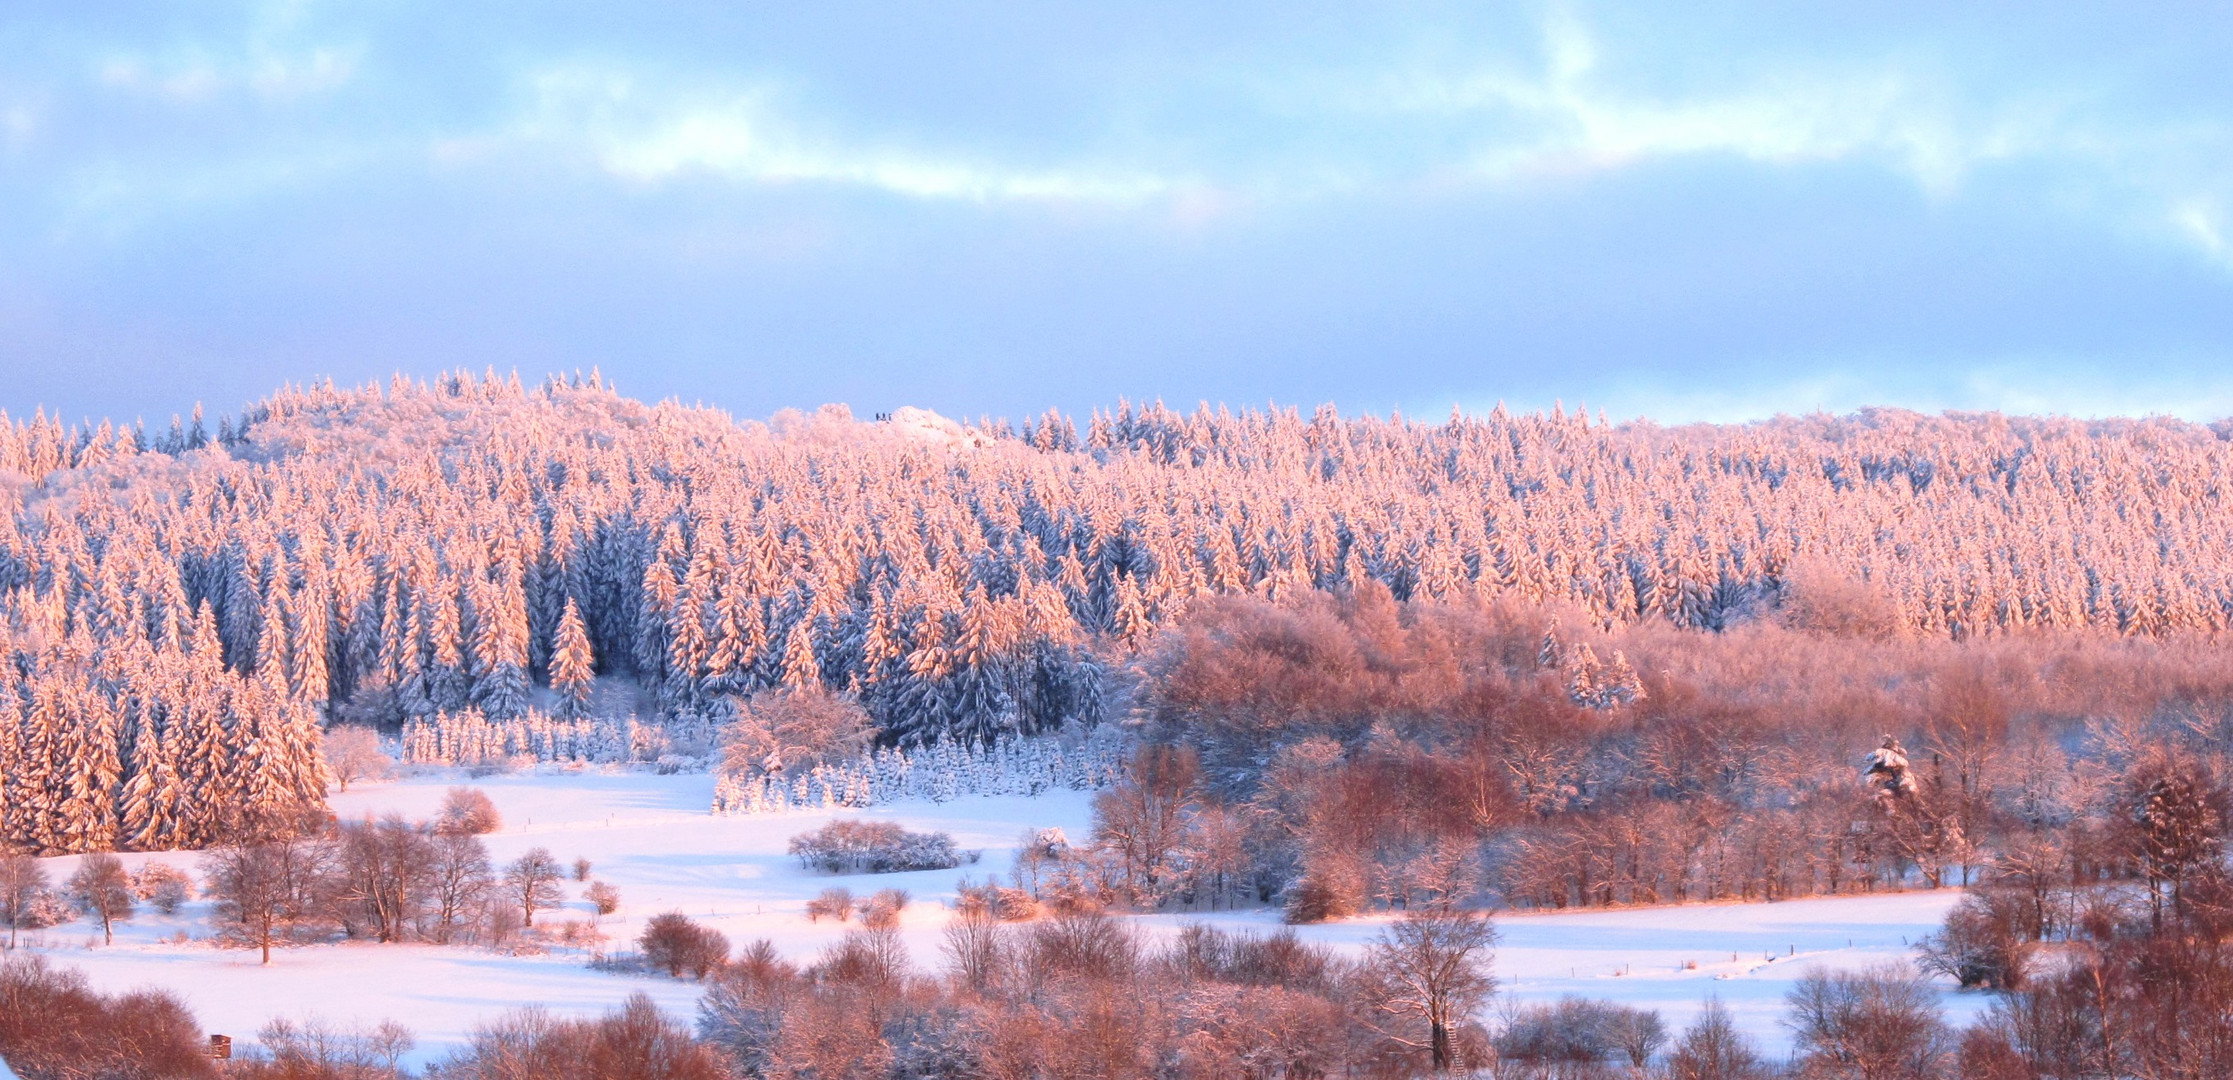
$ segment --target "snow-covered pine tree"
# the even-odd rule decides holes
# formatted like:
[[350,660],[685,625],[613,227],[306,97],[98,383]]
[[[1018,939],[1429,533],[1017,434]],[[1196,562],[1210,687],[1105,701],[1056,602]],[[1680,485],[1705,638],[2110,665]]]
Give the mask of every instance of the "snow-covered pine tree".
[[780,679],[784,686],[795,691],[817,690],[821,688],[821,670],[815,655],[810,620],[802,617],[794,622],[786,638]]
[[473,686],[471,700],[484,714],[499,720],[520,715],[528,706],[527,638],[528,632],[525,600],[516,577],[501,562],[495,571],[498,580],[477,579],[474,584]]
[[576,719],[587,716],[594,676],[594,658],[586,628],[575,601],[568,597],[558,623],[555,644],[550,662],[551,684],[558,697],[558,716],[567,719]]
[[1569,652],[1566,668],[1568,697],[1575,704],[1592,708],[1599,707],[1602,692],[1601,665],[1590,645],[1585,642],[1572,648]]

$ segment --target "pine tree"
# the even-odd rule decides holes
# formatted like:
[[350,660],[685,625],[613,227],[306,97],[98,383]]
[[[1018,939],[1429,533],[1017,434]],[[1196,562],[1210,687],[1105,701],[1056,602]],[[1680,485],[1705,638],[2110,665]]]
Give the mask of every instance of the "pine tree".
[[820,664],[816,661],[809,621],[803,617],[794,623],[786,639],[781,678],[783,685],[797,691],[819,690],[822,684]]
[[528,703],[527,642],[527,613],[517,580],[501,572],[499,582],[477,581],[475,589],[472,702],[485,714],[495,719],[507,719],[524,713]]
[[594,660],[588,636],[576,602],[568,597],[559,621],[550,667],[553,689],[559,693],[559,716],[570,719],[587,716],[594,675]]

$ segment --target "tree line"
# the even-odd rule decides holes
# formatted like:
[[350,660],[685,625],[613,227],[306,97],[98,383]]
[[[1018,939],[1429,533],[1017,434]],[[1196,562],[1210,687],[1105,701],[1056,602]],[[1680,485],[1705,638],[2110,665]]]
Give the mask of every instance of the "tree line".
[[[0,759],[12,781],[0,843],[54,852],[209,843],[236,819],[316,807],[320,788],[310,729],[335,721],[384,728],[472,712],[499,724],[536,711],[726,724],[739,700],[770,689],[821,690],[858,699],[884,743],[987,742],[1125,714],[1142,649],[1195,606],[1383,589],[1400,604],[1515,606],[1560,613],[1572,635],[1724,634],[1778,619],[1867,642],[2208,641],[2233,612],[2227,426],[1865,411],[1731,426],[1613,425],[1576,413],[1452,415],[1448,420],[1122,405],[1080,423],[1053,413],[1020,425],[984,420],[961,436],[922,423],[857,423],[841,406],[742,423],[711,409],[631,401],[594,376],[542,382],[462,374],[355,388],[289,387],[208,429],[68,428],[47,415],[0,424]],[[1583,640],[1557,664],[1571,697],[1595,709],[1630,707],[1654,676],[1638,653]]]
[[[1196,604],[1145,652],[1136,708],[1149,753],[1097,803],[1097,843],[1072,855],[1077,875],[1102,895],[1145,908],[1281,903],[1301,921],[1430,902],[1454,892],[1469,901],[1538,908],[1743,900],[1970,884],[2020,861],[2070,882],[2141,881],[2158,872],[2154,841],[2131,825],[2151,805],[2142,779],[2191,768],[2222,776],[2233,759],[2233,672],[2213,643],[2030,636],[1960,642],[1828,632],[1810,622],[1773,619],[1707,636],[1655,624],[1604,631],[1529,605],[1401,601],[1371,582],[1348,593],[1315,592],[1277,601],[1235,596]],[[1576,688],[1575,666],[1614,656],[1636,673],[1630,701],[1602,701]],[[1863,752],[1889,738],[1908,755],[1907,782],[1894,790],[1863,779]]]

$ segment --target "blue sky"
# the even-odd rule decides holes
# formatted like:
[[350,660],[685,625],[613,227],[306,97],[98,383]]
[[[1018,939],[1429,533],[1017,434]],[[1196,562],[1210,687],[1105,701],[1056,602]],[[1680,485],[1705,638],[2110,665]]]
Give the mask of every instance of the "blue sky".
[[0,9],[0,408],[164,420],[198,400],[228,412],[283,381],[479,369],[602,370],[635,396],[709,401],[748,416],[829,401],[1015,417],[1130,399],[1316,405],[1439,416],[1452,406],[1587,404],[1620,416],[1719,420],[1862,404],[2216,417],[2233,410],[2233,15],[2206,5],[1461,4],[443,4],[411,2],[91,5],[19,0]]

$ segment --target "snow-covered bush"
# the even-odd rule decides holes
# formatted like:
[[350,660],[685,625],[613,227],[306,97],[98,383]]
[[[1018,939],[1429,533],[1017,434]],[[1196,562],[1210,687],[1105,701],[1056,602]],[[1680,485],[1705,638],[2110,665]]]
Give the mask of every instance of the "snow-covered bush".
[[1569,996],[1555,1002],[1521,1006],[1494,1041],[1499,1058],[1515,1062],[1580,1064],[1621,1062],[1642,1069],[1667,1041],[1667,1033],[1658,1012],[1625,1006],[1614,1002]]
[[861,906],[860,913],[862,924],[871,929],[884,929],[895,928],[898,924],[900,914],[911,901],[910,894],[899,888],[886,888],[874,893],[868,901]]
[[173,914],[192,895],[193,879],[187,872],[165,863],[149,862],[132,875],[132,891],[138,899],[151,905],[164,915]]
[[1111,785],[1122,773],[1132,740],[1114,727],[1102,727],[1081,738],[1045,737],[1003,740],[988,748],[945,740],[917,748],[883,748],[834,763],[819,764],[802,771],[748,774],[725,771],[716,785],[713,806],[715,813],[748,814],[844,807],[864,807],[912,798],[940,802],[967,795],[1035,795],[1051,790],[1091,790]]
[[453,787],[448,791],[436,821],[437,828],[443,831],[473,835],[491,833],[501,826],[501,818],[491,799],[485,792],[475,788]]
[[806,904],[805,912],[810,922],[817,922],[824,918],[830,918],[840,922],[849,921],[853,913],[855,902],[851,891],[842,887],[830,887]]
[[620,904],[620,893],[616,887],[607,882],[599,881],[590,884],[585,895],[599,915],[609,915],[616,912]]
[[74,920],[79,914],[63,894],[52,889],[41,887],[30,892],[15,919],[14,926],[19,929],[34,930],[57,926]]
[[691,920],[680,912],[668,912],[653,917],[640,936],[638,944],[648,965],[678,978],[686,974],[701,979],[720,969],[727,960],[730,944],[724,935]]
[[2022,988],[2036,944],[2025,931],[2027,899],[2013,890],[1980,889],[1969,892],[1947,914],[1942,932],[1920,941],[1918,964],[1923,970],[1952,977],[1964,988],[1983,988],[2006,991]]
[[807,868],[827,873],[888,873],[952,868],[977,859],[980,853],[957,851],[950,833],[910,833],[896,823],[836,820],[819,829],[793,837],[788,850]]
[[982,884],[972,884],[965,878],[957,883],[955,909],[963,915],[982,914],[1004,922],[1026,921],[1039,917],[1041,906],[1033,895],[1023,889],[1005,886],[989,876]]

